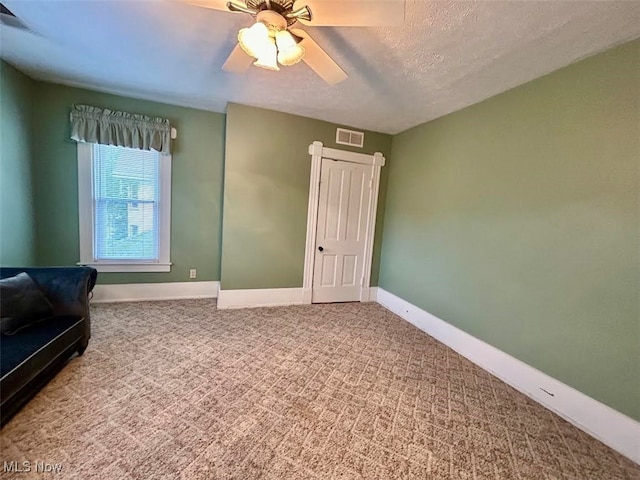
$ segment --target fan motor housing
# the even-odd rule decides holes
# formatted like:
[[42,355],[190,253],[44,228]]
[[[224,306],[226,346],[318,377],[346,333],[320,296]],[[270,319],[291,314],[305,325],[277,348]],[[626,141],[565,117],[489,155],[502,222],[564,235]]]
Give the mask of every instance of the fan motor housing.
[[301,18],[307,20],[311,19],[310,9],[306,8],[306,15],[304,14],[296,16],[286,16],[293,11],[294,0],[246,0],[246,4],[248,8],[258,11],[259,13],[272,11],[280,15],[284,20],[287,26],[291,26],[297,22],[298,18]]
[[262,10],[268,10],[270,9],[275,11],[278,13],[285,13],[292,10],[294,2],[293,0],[271,0],[268,2],[265,0],[246,0],[246,4],[248,8],[250,8],[261,11]]
[[262,10],[256,15],[256,20],[263,23],[268,27],[270,34],[275,35],[275,32],[282,30],[286,30],[288,26],[287,19],[280,14],[272,10]]

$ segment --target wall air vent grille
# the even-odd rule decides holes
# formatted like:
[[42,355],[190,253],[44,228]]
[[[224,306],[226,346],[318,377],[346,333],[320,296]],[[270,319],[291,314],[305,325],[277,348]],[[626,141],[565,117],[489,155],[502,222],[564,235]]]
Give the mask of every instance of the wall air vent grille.
[[351,146],[361,148],[364,146],[364,133],[340,128],[338,127],[336,137],[336,143],[338,144]]

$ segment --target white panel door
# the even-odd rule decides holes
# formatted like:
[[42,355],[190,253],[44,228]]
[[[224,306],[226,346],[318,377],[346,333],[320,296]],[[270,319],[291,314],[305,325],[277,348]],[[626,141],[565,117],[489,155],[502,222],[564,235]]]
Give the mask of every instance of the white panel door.
[[359,301],[361,293],[369,203],[371,194],[372,166],[322,158],[322,162],[316,235],[316,246],[313,279],[312,302],[317,303]]

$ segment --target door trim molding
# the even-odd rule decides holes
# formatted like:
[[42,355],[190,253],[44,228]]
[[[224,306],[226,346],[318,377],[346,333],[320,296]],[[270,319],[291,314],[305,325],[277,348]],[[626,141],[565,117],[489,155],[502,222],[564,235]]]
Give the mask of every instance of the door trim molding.
[[371,155],[324,147],[322,142],[315,141],[309,147],[309,154],[313,156],[315,155],[316,150],[320,150],[320,157],[324,158],[368,165],[379,166],[381,167],[385,165],[385,158],[379,151]]
[[365,244],[363,272],[363,282],[361,289],[360,302],[370,301],[370,281],[372,265],[373,248],[381,168],[385,165],[385,158],[379,151],[371,155],[324,147],[322,142],[314,141],[309,147],[309,155],[311,155],[311,167],[305,252],[302,300],[304,304],[312,304],[313,275],[316,243],[320,177],[322,158],[326,158],[372,166],[372,193],[370,197]]

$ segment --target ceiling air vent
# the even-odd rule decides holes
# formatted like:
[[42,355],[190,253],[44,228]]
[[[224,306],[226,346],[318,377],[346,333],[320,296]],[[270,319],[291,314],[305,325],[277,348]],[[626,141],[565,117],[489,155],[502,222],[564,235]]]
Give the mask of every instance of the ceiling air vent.
[[345,145],[362,148],[364,145],[364,133],[362,132],[348,130],[346,129],[338,128],[336,136],[336,143],[338,144]]
[[25,30],[28,30],[28,27],[19,19],[7,8],[2,4],[0,2],[0,24],[5,26],[17,28]]

